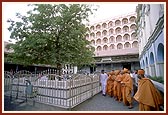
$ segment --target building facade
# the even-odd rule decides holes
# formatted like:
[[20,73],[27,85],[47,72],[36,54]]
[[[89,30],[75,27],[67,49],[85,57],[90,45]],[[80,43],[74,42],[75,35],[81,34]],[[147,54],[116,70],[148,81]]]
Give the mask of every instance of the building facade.
[[164,32],[165,34],[164,27],[164,4],[139,4],[137,7],[136,12],[137,10],[137,36],[139,43],[139,53],[140,67],[144,69],[146,74],[153,76],[164,76],[164,49],[165,45],[164,40]]
[[88,72],[91,73],[95,71],[101,71],[103,68],[105,71],[109,71],[117,69],[122,69],[125,67],[131,70],[139,69],[139,56],[138,45],[138,41],[136,37],[136,31],[137,27],[136,22],[136,12],[135,12],[133,13],[132,13],[116,17],[105,20],[92,24],[91,23],[88,27],[89,31],[86,36],[86,39],[91,42],[91,43],[95,50],[94,51],[95,56],[94,57],[96,61],[95,63],[96,67],[86,67],[82,69]]

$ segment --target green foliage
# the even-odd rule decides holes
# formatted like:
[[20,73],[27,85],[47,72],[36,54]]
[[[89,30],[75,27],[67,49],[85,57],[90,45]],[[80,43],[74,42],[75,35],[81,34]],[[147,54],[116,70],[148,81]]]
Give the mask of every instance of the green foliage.
[[85,26],[82,22],[88,20],[88,16],[92,13],[91,6],[84,4],[71,4],[67,5],[63,4],[56,5],[48,4],[34,4],[34,9],[27,12],[27,16],[23,16],[17,13],[16,15],[21,21],[16,22],[10,19],[7,21],[11,24],[8,30],[12,32],[10,38],[18,41],[10,46],[15,52],[9,55],[13,63],[21,64],[25,65],[38,64],[47,64],[51,65],[64,64],[72,64],[76,65],[87,64],[94,62],[93,56],[94,54],[92,50],[90,50],[94,48],[90,44],[85,38],[87,30]]
[[162,76],[161,76],[156,77],[158,76],[152,76],[154,77],[148,77],[151,79],[160,83],[163,83],[164,85],[164,80]]

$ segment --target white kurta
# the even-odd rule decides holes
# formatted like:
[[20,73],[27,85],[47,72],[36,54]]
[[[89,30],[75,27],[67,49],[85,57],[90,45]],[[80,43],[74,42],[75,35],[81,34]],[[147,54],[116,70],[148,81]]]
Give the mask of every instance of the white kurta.
[[100,81],[102,88],[102,92],[105,96],[106,92],[106,88],[108,76],[105,72],[104,74],[100,74]]

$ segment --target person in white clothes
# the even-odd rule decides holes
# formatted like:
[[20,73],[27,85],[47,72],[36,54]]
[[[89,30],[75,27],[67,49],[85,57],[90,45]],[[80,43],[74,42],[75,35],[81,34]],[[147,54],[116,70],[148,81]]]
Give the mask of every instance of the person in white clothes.
[[100,76],[100,81],[102,89],[102,95],[105,96],[106,96],[106,88],[108,76],[104,71],[105,70],[102,70]]

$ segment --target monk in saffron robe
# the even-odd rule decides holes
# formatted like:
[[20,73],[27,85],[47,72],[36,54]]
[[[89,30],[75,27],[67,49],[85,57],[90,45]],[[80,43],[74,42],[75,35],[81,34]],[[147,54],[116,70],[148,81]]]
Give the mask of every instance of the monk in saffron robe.
[[112,71],[108,73],[108,77],[107,82],[106,91],[109,96],[113,97],[113,93],[114,79],[114,71]]
[[155,87],[151,80],[149,78],[145,78],[144,73],[146,72],[142,69],[138,70],[138,79],[139,77],[138,84],[138,89],[135,95],[134,94],[134,99],[139,102],[139,110],[142,111],[159,111],[160,106],[163,105],[164,101],[163,103],[163,99],[160,93]]
[[123,99],[123,103],[126,105],[130,104],[129,105],[129,107],[127,108],[132,109],[133,108],[132,101],[132,97],[133,83],[132,79],[129,73],[128,74],[128,69],[124,68],[124,75],[123,73],[124,77],[124,78],[121,82],[123,89],[123,94],[122,92],[123,96],[122,94]]
[[118,100],[117,95],[117,86],[118,82],[117,79],[118,81],[118,76],[120,72],[120,70],[115,70],[114,73],[115,71],[114,84],[113,89],[114,95],[114,99]]
[[124,91],[124,85],[122,84],[121,83],[123,80],[125,76],[124,74],[124,70],[121,70],[121,74],[120,72],[121,77],[120,86],[121,84],[121,96],[123,101],[123,96],[125,92]]
[[121,82],[123,78],[122,77],[122,72],[120,70],[119,73],[116,78],[115,80],[117,81],[117,99],[120,103],[122,99],[121,87],[121,83],[119,82]]

